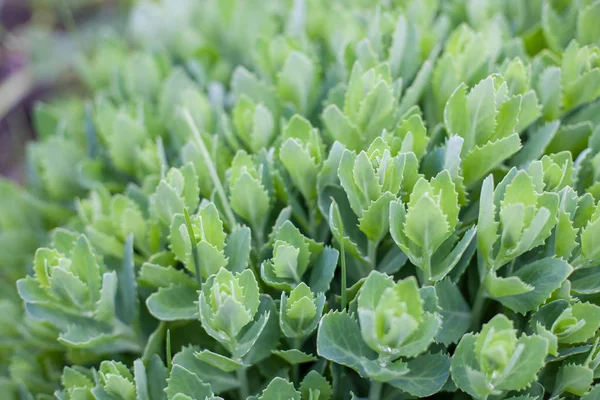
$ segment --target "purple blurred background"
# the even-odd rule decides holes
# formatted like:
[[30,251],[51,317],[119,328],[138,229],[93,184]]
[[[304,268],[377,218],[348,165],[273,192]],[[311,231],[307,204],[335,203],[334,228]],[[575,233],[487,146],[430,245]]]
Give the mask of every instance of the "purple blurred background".
[[118,29],[124,25],[126,4],[129,0],[0,0],[0,174],[16,181],[22,181],[22,163],[26,142],[34,138],[31,120],[33,105],[38,101],[44,101],[65,91],[70,91],[80,86],[71,67],[74,56],[93,44],[96,33],[103,26],[110,25]]

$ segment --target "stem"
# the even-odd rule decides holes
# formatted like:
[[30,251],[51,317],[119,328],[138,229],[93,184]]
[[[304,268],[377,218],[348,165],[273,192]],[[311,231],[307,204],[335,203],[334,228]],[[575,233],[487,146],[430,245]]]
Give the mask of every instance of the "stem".
[[347,302],[347,274],[345,254],[344,241],[343,236],[343,227],[340,228],[341,231],[342,239],[340,243],[341,249],[341,255],[340,253],[341,259],[341,307],[343,311],[346,310]]
[[[300,377],[299,370],[299,365],[297,364],[293,364],[292,367],[292,376],[293,382],[295,386],[298,386],[300,380],[299,375]],[[301,345],[300,340],[300,338],[294,338],[292,342],[292,348],[295,349],[300,350]]]
[[239,390],[239,399],[242,400],[246,400],[249,396],[249,390],[247,376],[247,367],[243,366],[237,369],[237,379],[240,385]]
[[313,238],[317,238],[317,224],[318,210],[318,206],[315,204],[311,206],[309,206],[309,230],[311,233]]
[[200,264],[198,258],[198,251],[196,243],[195,235],[193,230],[193,226],[190,219],[189,214],[186,208],[184,208],[184,212],[185,222],[190,240],[192,256],[195,268],[196,279],[198,283],[199,289],[202,290],[202,278],[200,268]]
[[170,331],[171,330],[167,329],[166,336],[166,350],[167,366],[170,371],[172,368],[172,357],[171,342]]
[[473,318],[471,328],[474,332],[478,331],[480,326],[484,311],[486,302],[486,296],[485,285],[483,281],[482,281],[478,290],[476,294],[475,301],[472,308],[472,312]]
[[378,242],[370,241],[369,239],[368,244],[367,255],[371,271],[376,269],[376,260],[377,254]]
[[231,230],[237,225],[234,214],[218,175],[211,157],[200,135],[200,133],[188,109],[183,109],[183,115],[192,132],[195,141],[201,153],[203,161],[209,172],[209,174],[214,185],[229,223]]
[[380,399],[383,385],[382,382],[374,381],[376,380],[371,380],[368,398],[370,400],[378,400]]
[[427,254],[426,254],[423,259],[423,265],[424,281],[422,286],[431,285],[432,281],[431,264],[431,257]]

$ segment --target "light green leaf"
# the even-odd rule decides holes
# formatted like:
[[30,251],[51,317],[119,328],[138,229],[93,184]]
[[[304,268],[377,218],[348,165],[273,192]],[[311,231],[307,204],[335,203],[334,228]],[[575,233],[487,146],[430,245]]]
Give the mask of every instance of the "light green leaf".
[[180,285],[175,285],[165,288],[161,288],[150,296],[146,302],[148,309],[152,315],[161,320],[167,321],[197,319],[198,317],[198,295],[196,289],[188,286]]
[[564,281],[572,271],[572,267],[564,260],[552,258],[548,258],[539,260],[525,266],[516,271],[514,275],[507,279],[517,278],[526,285],[534,289],[533,290],[523,293],[500,297],[494,296],[499,302],[517,312],[524,314],[528,311],[537,309]]
[[215,367],[225,372],[233,372],[244,365],[225,356],[215,353],[209,350],[201,350],[203,351],[194,353],[194,355],[197,359]]
[[298,364],[312,362],[317,360],[317,358],[311,354],[307,354],[299,350],[295,349],[288,350],[273,350],[272,353],[283,359],[287,362],[293,365]]
[[260,400],[300,400],[301,396],[300,392],[296,391],[293,384],[280,377],[276,377],[271,381],[267,387],[258,398]]

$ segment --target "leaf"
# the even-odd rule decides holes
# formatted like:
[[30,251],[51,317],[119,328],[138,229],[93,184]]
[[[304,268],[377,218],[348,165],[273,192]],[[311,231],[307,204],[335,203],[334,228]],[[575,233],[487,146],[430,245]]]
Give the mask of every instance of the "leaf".
[[137,283],[135,277],[135,266],[133,258],[134,253],[133,244],[134,238],[132,233],[126,239],[124,256],[121,266],[117,271],[118,283],[118,289],[116,302],[117,304],[117,313],[120,319],[126,324],[131,326],[136,322],[138,313],[139,301],[138,303]]
[[425,194],[414,204],[410,204],[406,217],[404,228],[405,235],[418,246],[422,249],[424,253],[431,256],[448,236],[451,232],[447,219],[440,208],[430,196]]
[[436,294],[438,298],[438,302],[441,308],[440,314],[442,318],[442,326],[436,336],[436,342],[442,343],[447,346],[452,343],[457,343],[464,334],[469,330],[472,320],[471,310],[464,298],[458,287],[447,278],[435,284]]
[[297,349],[290,349],[288,350],[273,350],[272,353],[283,359],[290,364],[294,365],[304,363],[312,362],[317,361],[316,357],[310,354],[307,354]]
[[174,285],[167,288],[160,288],[147,299],[146,304],[151,314],[160,320],[168,321],[198,319],[198,294],[195,288],[181,285]]
[[[200,361],[195,358],[194,353],[202,350],[197,347],[184,347],[181,351],[174,356],[172,361],[174,370],[176,366],[180,366],[187,371],[192,373],[198,377],[202,376],[202,382],[209,384],[213,391],[217,394],[231,390],[239,387],[239,383],[234,375],[222,371],[210,365]],[[191,396],[194,396],[193,392]]]
[[571,289],[574,293],[581,294],[589,294],[600,293],[600,268],[597,267],[593,268],[588,268],[576,270],[569,276],[569,281],[571,285]]
[[514,362],[513,367],[508,372],[504,372],[501,378],[496,381],[496,388],[504,390],[521,390],[526,388],[531,382],[535,380],[538,372],[545,364],[544,360],[547,354],[547,343],[546,339],[540,336],[535,335],[533,336],[521,336],[518,341],[518,346],[523,346],[521,352],[518,357]]
[[314,293],[325,293],[329,291],[330,285],[335,273],[338,262],[339,253],[336,249],[325,246],[315,264],[311,268],[309,282],[309,286]]
[[137,397],[136,400],[150,400],[150,397],[148,393],[148,387],[146,371],[145,367],[141,359],[134,360],[134,367],[135,385]]
[[479,372],[477,359],[474,351],[476,342],[476,336],[472,334],[466,334],[461,339],[452,357],[450,370],[452,379],[458,388],[476,398],[484,397],[491,392],[485,383],[480,385],[480,375],[472,372],[473,371]]
[[568,277],[572,270],[572,268],[565,260],[550,258],[540,260],[536,261],[521,268],[512,276],[517,278],[534,289],[528,292],[504,297],[496,297],[497,301],[517,312],[524,314],[528,311],[535,310],[551,295],[553,291],[560,287],[563,281]]
[[590,390],[594,379],[594,372],[586,366],[582,365],[572,365],[568,364],[561,367],[558,373],[553,394],[561,394],[567,392],[579,396],[581,396]]
[[389,232],[389,203],[395,200],[395,196],[389,192],[385,192],[376,200],[369,205],[359,220],[359,228],[371,241],[377,243],[381,241],[384,236]]
[[255,324],[247,332],[251,335],[246,335],[242,332],[241,342],[253,334],[250,330],[255,330],[261,326],[259,325],[263,318],[268,318],[259,335],[253,343],[251,348],[244,357],[245,364],[256,364],[269,356],[274,348],[278,345],[280,336],[281,335],[277,318],[277,310],[274,302],[270,296],[261,293],[259,307],[255,316]]
[[253,229],[258,230],[262,229],[269,210],[269,197],[268,193],[264,188],[262,184],[246,172],[243,172],[237,180],[231,189],[230,199],[231,205],[234,211],[243,218],[251,225]]
[[300,385],[300,390],[302,394],[302,399],[323,400],[330,400],[333,394],[333,390],[328,380],[321,375],[317,371],[313,370],[305,375]]
[[467,187],[471,186],[476,183],[500,164],[519,151],[521,147],[519,134],[515,133],[507,137],[495,141],[491,141],[476,147],[465,156],[462,168],[464,175],[464,182]]
[[240,363],[227,357],[213,352],[208,350],[201,350],[203,351],[194,353],[194,355],[197,359],[215,367],[225,372],[231,372],[235,371],[244,365]]
[[390,381],[389,384],[406,392],[414,396],[423,397],[429,396],[439,391],[447,380],[450,372],[450,356],[441,353],[435,354],[425,354],[407,362],[409,372],[400,378]]
[[317,353],[322,357],[334,362],[351,368],[355,370],[364,377],[368,376],[366,370],[363,366],[364,359],[374,359],[378,355],[366,345],[362,338],[360,330],[357,323],[348,313],[330,312],[322,317],[317,334]]
[[432,263],[432,279],[435,281],[439,281],[448,275],[461,260],[463,256],[468,250],[476,234],[476,228],[472,227],[466,232],[461,240],[454,247],[450,253],[445,256],[446,257],[439,261],[436,256]]
[[296,391],[293,384],[280,377],[276,377],[271,381],[267,387],[258,398],[260,400],[300,400],[301,396],[300,392]]
[[160,288],[161,287],[167,287],[173,284],[178,285],[183,285],[191,287],[195,287],[197,284],[193,278],[186,274],[184,270],[179,270],[170,266],[166,267],[147,262],[143,264],[140,270],[138,278],[140,283],[142,286],[146,285]]
[[171,371],[171,373],[167,381],[168,384],[165,390],[170,400],[172,399],[178,394],[183,394],[188,396],[192,399],[200,400],[210,398],[213,394],[210,385],[205,383],[194,373],[179,365],[174,365]]
[[100,270],[89,242],[85,236],[81,235],[77,240],[74,246],[71,259],[72,259],[73,271],[82,281],[88,285],[89,289],[90,302],[96,302],[100,293],[101,279]]

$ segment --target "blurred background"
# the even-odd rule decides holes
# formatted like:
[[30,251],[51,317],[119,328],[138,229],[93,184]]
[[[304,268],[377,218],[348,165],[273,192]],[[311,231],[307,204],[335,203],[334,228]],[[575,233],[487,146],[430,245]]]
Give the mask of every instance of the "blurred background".
[[124,29],[129,0],[0,0],[0,174],[18,182],[22,180],[24,148],[26,141],[34,138],[32,123],[32,109],[37,102],[59,97],[67,91],[71,93],[84,89],[78,81],[73,67],[76,59],[81,53],[92,46],[97,39],[101,30],[112,29],[118,32]]

